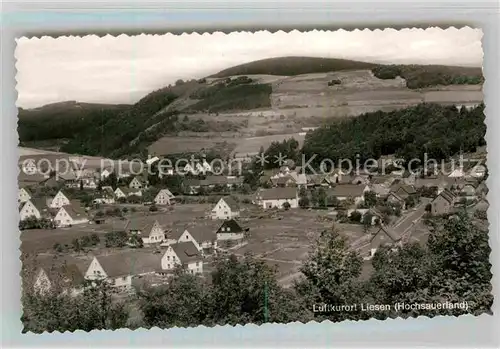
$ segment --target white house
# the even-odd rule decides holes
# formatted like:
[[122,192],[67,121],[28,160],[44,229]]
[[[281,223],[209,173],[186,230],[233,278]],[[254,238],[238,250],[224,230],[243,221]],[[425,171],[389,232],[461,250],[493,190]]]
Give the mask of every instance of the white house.
[[291,208],[296,208],[299,206],[298,201],[299,203],[298,193],[297,189],[293,187],[278,187],[276,188],[264,189],[259,191],[256,195],[255,203],[260,206],[264,209],[279,208],[284,208],[285,203],[289,204]]
[[70,201],[64,193],[60,190],[51,201],[49,207],[58,209],[66,205],[70,205]]
[[244,231],[240,225],[233,219],[229,220],[225,220],[216,232],[217,241],[238,240],[242,240],[244,237]]
[[74,226],[72,225],[85,224],[89,222],[87,213],[84,208],[75,204],[67,205],[60,207],[54,219],[56,226],[61,227]]
[[116,198],[125,198],[131,196],[142,196],[142,192],[141,189],[130,188],[126,187],[118,187],[114,192]]
[[350,198],[353,199],[355,204],[358,204],[364,201],[364,193],[370,191],[370,186],[363,184],[340,184],[342,185],[337,185],[333,188],[327,191],[327,195],[332,196],[337,198],[337,200],[342,201],[346,200]]
[[193,242],[197,249],[201,252],[203,256],[212,254],[216,251],[217,247],[217,239],[216,235],[213,230],[213,227],[207,226],[192,226],[187,228],[186,228],[177,240],[177,243],[186,242]]
[[183,242],[169,245],[161,260],[161,267],[163,270],[170,271],[174,270],[177,266],[181,266],[185,269],[192,274],[199,274],[203,273],[203,262],[201,254],[194,244],[191,242]]
[[140,235],[144,244],[162,243],[165,239],[165,233],[164,229],[157,220],[151,221],[145,221],[129,220],[125,226],[125,230],[130,233]]
[[70,262],[60,266],[47,266],[41,267],[35,277],[33,284],[33,289],[36,294],[45,295],[55,292],[63,294],[68,294],[72,296],[76,296],[82,292],[84,277],[82,273],[76,264]]
[[52,286],[51,282],[47,274],[43,268],[40,268],[39,272],[38,272],[33,285],[34,291],[37,294],[42,295],[46,295],[50,293]]
[[211,215],[212,219],[229,219],[237,217],[240,215],[240,211],[239,206],[231,197],[225,197],[220,199],[213,209],[212,208]]
[[115,195],[111,187],[105,187],[107,188],[102,188],[102,192],[100,196],[96,197],[93,201],[93,203],[98,204],[114,204],[115,202]]
[[[192,242],[198,251],[201,251],[202,249],[201,245],[198,242],[189,231],[188,229],[185,229],[181,235],[178,238],[175,243]],[[194,231],[193,227],[189,229],[192,231]]]
[[129,188],[134,189],[141,189],[146,187],[142,180],[137,177],[135,177],[130,181],[129,185]]
[[31,199],[32,198],[27,188],[20,187],[18,191],[18,202],[20,203],[24,203]]
[[122,261],[119,260],[111,261],[113,254],[108,256],[103,256],[98,258],[94,257],[87,270],[85,274],[85,278],[89,280],[107,280],[111,286],[118,289],[127,290],[132,287],[132,274],[129,272],[122,271],[119,266]]
[[42,207],[37,207],[33,200],[29,200],[23,204],[22,205],[19,213],[20,215],[20,220],[22,221],[26,219],[31,217],[35,217],[37,219],[41,219],[42,217]]
[[158,205],[170,205],[175,197],[168,189],[161,189],[156,196],[154,200],[155,204]]

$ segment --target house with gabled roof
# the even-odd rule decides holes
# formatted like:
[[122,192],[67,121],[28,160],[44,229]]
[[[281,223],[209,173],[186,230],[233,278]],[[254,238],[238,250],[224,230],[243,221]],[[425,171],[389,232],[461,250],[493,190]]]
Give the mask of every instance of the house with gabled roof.
[[165,271],[173,271],[177,267],[183,267],[188,272],[192,274],[203,274],[203,258],[200,252],[192,242],[188,241],[189,242],[182,242],[170,245],[167,248],[161,259],[161,268]]
[[115,196],[117,199],[122,198],[126,198],[132,196],[137,196],[141,197],[142,195],[142,190],[140,189],[131,188],[127,187],[118,187],[114,192]]
[[98,193],[93,201],[94,204],[114,204],[115,202],[115,195],[113,189],[110,187],[103,187],[100,193]]
[[337,198],[337,200],[342,201],[352,198],[355,204],[358,204],[364,201],[364,193],[370,191],[370,187],[365,184],[340,184],[332,188],[327,191],[327,195]]
[[286,202],[292,208],[297,208],[299,199],[298,196],[298,190],[294,187],[275,187],[277,188],[262,189],[257,192],[255,199],[255,203],[260,206],[264,209],[270,209],[277,208],[279,209],[284,208]]
[[135,177],[133,177],[129,184],[129,188],[134,189],[142,189],[147,187],[147,186],[144,180],[141,178],[137,176]]
[[153,202],[157,205],[170,205],[172,204],[175,197],[169,189],[165,188],[161,189],[155,197]]
[[191,241],[203,255],[209,255],[213,253],[217,248],[217,237],[213,230],[213,228],[209,226],[191,226],[185,228],[183,232],[179,236],[176,243],[186,242]]
[[68,294],[72,296],[76,296],[82,292],[84,281],[84,276],[83,274],[76,264],[68,263],[63,263],[65,264],[54,266],[48,266],[44,265],[38,268],[33,284],[33,289],[35,294],[43,295],[54,294],[52,293]]
[[452,192],[448,190],[443,190],[431,203],[431,214],[435,215],[439,215],[446,214],[450,213],[453,208],[456,201],[456,196]]
[[289,187],[296,186],[297,184],[296,179],[292,176],[289,174],[275,178],[271,178],[271,182],[273,186],[282,187]]
[[211,211],[211,219],[229,219],[241,216],[240,215],[240,209],[238,204],[233,198],[229,197],[222,197],[217,203]]
[[70,205],[70,201],[68,197],[60,190],[59,190],[57,194],[52,198],[50,203],[49,206],[51,208],[58,209],[66,205]]
[[51,200],[47,198],[34,198],[36,199],[31,199],[25,202],[26,203],[21,203],[19,212],[21,221],[30,218],[42,219],[43,218],[51,218],[51,213],[49,208],[48,203]]
[[106,280],[114,288],[121,291],[129,291],[132,286],[132,278],[147,275],[154,274],[159,271],[161,264],[161,255],[154,254],[149,251],[137,249],[125,250],[107,255],[101,255],[93,257],[85,273],[86,280]]
[[245,230],[240,226],[236,220],[231,219],[223,222],[216,232],[217,241],[236,240],[242,240],[244,237]]
[[370,253],[372,258],[377,250],[383,245],[393,245],[397,244],[401,241],[401,237],[395,230],[388,226],[381,224],[378,230],[372,236],[370,243]]
[[59,227],[66,227],[81,224],[85,224],[89,222],[88,215],[86,211],[79,203],[75,202],[71,202],[69,205],[65,205],[59,208],[54,218],[54,223]]
[[30,192],[28,188],[24,187],[20,187],[18,190],[18,203],[24,203],[31,199],[32,197]]
[[415,187],[411,185],[408,185],[399,183],[394,185],[391,188],[391,193],[395,194],[404,200],[406,200],[409,196],[416,195],[417,193]]
[[154,244],[158,243],[161,244],[165,239],[165,230],[157,220],[147,220],[135,219],[133,220],[128,220],[125,226],[125,231],[129,233],[134,234],[140,235],[144,244]]

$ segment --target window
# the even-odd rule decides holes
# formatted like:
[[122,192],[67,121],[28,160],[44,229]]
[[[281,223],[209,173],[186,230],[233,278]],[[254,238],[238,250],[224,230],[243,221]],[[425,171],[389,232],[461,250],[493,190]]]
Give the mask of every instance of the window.
[[170,260],[170,256],[167,256],[167,260]]
[[197,268],[199,266],[199,262],[197,260],[196,264]]

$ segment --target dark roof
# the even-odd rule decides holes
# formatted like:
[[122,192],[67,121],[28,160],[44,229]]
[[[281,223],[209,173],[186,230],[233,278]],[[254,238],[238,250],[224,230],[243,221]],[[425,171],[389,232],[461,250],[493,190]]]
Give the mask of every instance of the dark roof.
[[405,201],[404,199],[394,192],[390,192],[389,195],[390,196],[392,196],[396,198],[397,200],[401,201]]
[[379,230],[375,233],[372,239],[373,240],[379,233],[383,233],[387,235],[393,242],[396,242],[400,240],[401,238],[395,231],[395,230],[387,226],[383,225],[381,225]]
[[237,211],[239,210],[239,206],[238,204],[232,197],[229,196],[221,198],[222,201],[223,199],[225,203],[230,207],[232,211]]
[[227,220],[223,222],[219,228],[218,227],[217,233],[226,233],[226,231],[222,231],[222,228],[230,228],[229,231],[229,233],[238,233],[243,232],[243,230],[239,224],[233,219],[229,220]]
[[284,188],[279,188],[261,189],[257,194],[258,197],[262,200],[267,200],[288,199],[293,199],[297,197],[297,192],[296,188],[290,187],[286,187]]
[[188,263],[193,261],[197,261],[201,260],[201,255],[194,244],[190,241],[188,242],[183,242],[170,245],[170,246],[174,251],[183,264]]
[[140,231],[146,235],[150,235],[149,234],[154,225],[157,220],[148,220],[145,218],[141,219],[137,219],[129,220],[128,219],[125,225],[125,230],[128,231]]
[[278,185],[284,185],[288,183],[290,181],[294,183],[296,183],[295,177],[294,179],[291,175],[286,175],[272,180],[273,182],[274,183]]
[[83,207],[79,205],[73,204],[69,205],[67,205],[63,206],[64,209],[72,219],[85,218],[87,217],[87,213]]
[[[183,230],[187,230],[196,241],[199,245],[200,244],[206,241],[213,241],[217,238],[214,232],[214,227],[211,225],[204,225],[202,226],[193,226],[187,227]],[[182,233],[178,236],[180,237],[184,231],[182,231]]]
[[399,190],[399,189],[403,189],[407,194],[415,194],[416,192],[415,187],[411,185],[408,185],[399,183],[391,187],[391,192],[395,192]]
[[444,190],[438,195],[444,198],[446,200],[451,204],[453,204],[455,197],[455,195],[451,192],[448,190]]
[[352,196],[353,197],[358,197],[363,195],[364,190],[366,186],[365,184],[355,185],[357,184],[339,184],[341,185],[337,185],[333,188],[327,191],[328,194],[333,196],[346,197]]
[[148,250],[141,251],[136,249],[112,254],[104,256],[97,256],[97,259],[104,270],[108,277],[117,277],[131,275],[135,275],[152,272],[158,269],[161,265],[161,260],[162,254],[154,254]]
[[34,277],[38,277],[40,270],[44,271],[51,282],[63,287],[76,287],[80,285],[84,282],[84,270],[80,268],[76,259],[69,256],[59,257],[44,255],[39,255],[32,261],[37,268],[38,266],[38,271]]

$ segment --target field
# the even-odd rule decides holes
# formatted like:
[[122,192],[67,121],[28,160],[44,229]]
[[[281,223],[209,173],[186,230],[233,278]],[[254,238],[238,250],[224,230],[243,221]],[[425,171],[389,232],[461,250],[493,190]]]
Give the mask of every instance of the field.
[[[291,76],[259,75],[247,75],[260,83],[268,83],[272,85],[271,106],[255,109],[216,113],[189,113],[189,120],[201,119],[208,122],[237,124],[237,131],[229,132],[201,132],[179,137],[171,136],[161,138],[149,147],[149,153],[168,154],[214,148],[224,148],[225,152],[240,153],[251,153],[259,150],[255,143],[262,141],[262,146],[266,147],[271,143],[264,138],[259,139],[254,137],[269,136],[269,139],[276,140],[287,138],[289,134],[302,132],[302,128],[322,125],[328,118],[339,118],[352,117],[360,114],[379,110],[388,111],[404,108],[424,102],[473,106],[478,104],[483,100],[482,85],[454,85],[415,89],[410,89],[405,86],[405,80],[399,77],[385,80],[376,78],[369,69],[305,74]],[[333,79],[339,79],[342,84],[331,86],[327,83]]]

